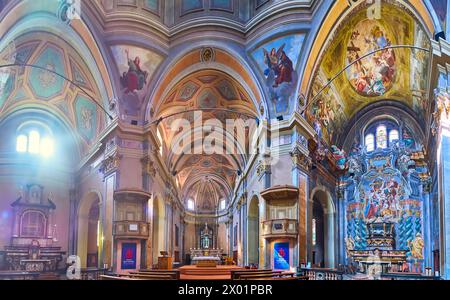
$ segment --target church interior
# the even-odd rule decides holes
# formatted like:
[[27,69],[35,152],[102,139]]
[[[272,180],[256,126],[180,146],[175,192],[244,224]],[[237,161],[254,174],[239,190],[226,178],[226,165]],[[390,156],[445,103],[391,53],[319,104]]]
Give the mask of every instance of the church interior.
[[450,49],[450,0],[91,0],[0,0],[0,279],[23,280],[57,279],[62,280],[267,279],[272,280],[429,280],[450,279]]

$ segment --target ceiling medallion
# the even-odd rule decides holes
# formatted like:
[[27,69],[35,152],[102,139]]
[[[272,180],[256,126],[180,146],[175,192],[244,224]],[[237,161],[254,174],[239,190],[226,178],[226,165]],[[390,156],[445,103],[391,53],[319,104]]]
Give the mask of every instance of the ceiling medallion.
[[213,48],[209,47],[205,47],[201,49],[200,56],[201,62],[207,63],[209,62],[213,62],[215,59],[215,52]]

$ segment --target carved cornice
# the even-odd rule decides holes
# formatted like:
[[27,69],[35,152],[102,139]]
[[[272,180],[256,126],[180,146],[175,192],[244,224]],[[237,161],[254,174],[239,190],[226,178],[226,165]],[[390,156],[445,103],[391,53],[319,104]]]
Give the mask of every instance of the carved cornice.
[[259,178],[265,174],[270,173],[271,171],[271,159],[270,154],[266,154],[268,153],[262,155],[264,156],[258,161],[256,168],[256,173]]
[[111,154],[106,157],[101,163],[100,169],[99,169],[102,174],[106,176],[107,175],[115,171],[119,168],[120,162],[121,158],[122,160],[122,155],[116,150]]
[[141,161],[143,169],[143,173],[146,174],[147,174],[154,178],[156,174],[157,170],[155,163],[151,158],[149,155],[147,155],[141,159]]
[[295,167],[297,167],[305,171],[309,171],[311,169],[312,163],[312,159],[307,155],[304,152],[297,144],[292,151],[290,153],[292,161]]

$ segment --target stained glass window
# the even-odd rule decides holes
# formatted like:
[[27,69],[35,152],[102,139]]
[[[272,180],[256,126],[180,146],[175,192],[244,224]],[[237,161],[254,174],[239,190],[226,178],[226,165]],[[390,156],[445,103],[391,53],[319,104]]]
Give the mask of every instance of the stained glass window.
[[389,132],[389,143],[392,147],[394,141],[398,141],[399,139],[399,134],[398,130],[397,130],[394,129]]
[[383,149],[387,148],[387,130],[385,125],[379,125],[376,130],[376,142],[377,148],[381,148]]
[[367,152],[370,152],[374,150],[375,149],[375,145],[374,136],[373,134],[367,134],[365,138],[365,144]]

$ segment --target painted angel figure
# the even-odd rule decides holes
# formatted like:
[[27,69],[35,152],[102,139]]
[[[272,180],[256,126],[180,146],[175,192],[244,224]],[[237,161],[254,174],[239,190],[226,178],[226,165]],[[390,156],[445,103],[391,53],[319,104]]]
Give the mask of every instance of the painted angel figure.
[[126,88],[125,92],[126,94],[134,92],[138,90],[142,90],[144,86],[147,82],[148,72],[141,70],[140,59],[138,55],[134,60],[130,59],[128,48],[125,52],[126,52],[129,69],[128,72],[124,72],[121,78],[121,82],[122,86]]
[[268,68],[264,71],[264,75],[269,78],[272,71],[274,75],[274,80],[273,87],[277,87],[279,85],[284,82],[290,83],[292,80],[293,67],[293,63],[287,55],[284,50],[286,44],[281,45],[277,50],[273,47],[270,53],[265,49],[263,49],[265,58],[264,61]]

